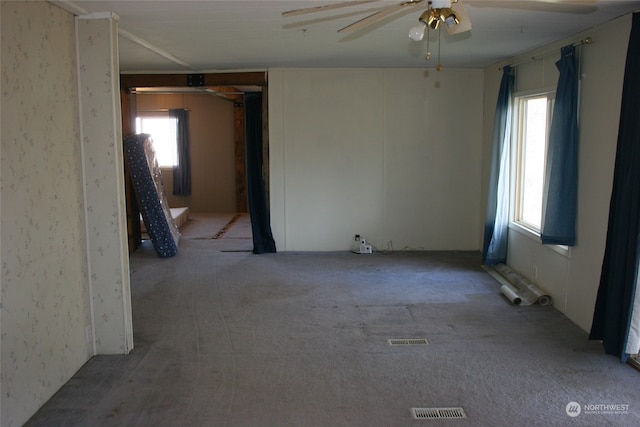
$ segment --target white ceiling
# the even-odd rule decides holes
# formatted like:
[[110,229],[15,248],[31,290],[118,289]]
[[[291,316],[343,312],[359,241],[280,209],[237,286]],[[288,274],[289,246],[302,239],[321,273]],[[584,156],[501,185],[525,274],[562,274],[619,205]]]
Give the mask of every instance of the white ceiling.
[[[119,16],[120,35],[119,39],[120,67],[123,72],[171,72],[261,70],[276,67],[376,67],[429,68],[437,65],[437,31],[432,31],[431,44],[432,60],[425,61],[426,41],[416,42],[409,39],[408,30],[427,7],[426,3],[403,8],[401,13],[356,33],[346,34],[336,31],[380,9],[397,4],[403,0],[381,0],[319,13],[282,18],[281,13],[288,10],[337,3],[341,0],[219,0],[189,1],[185,0],[63,1],[54,2],[76,13],[91,12],[113,12]],[[445,68],[482,68],[531,49],[582,31],[640,9],[640,1],[625,0],[569,1],[561,7],[544,1],[461,0],[473,24],[471,32],[450,36],[443,31],[441,38],[441,62]]]

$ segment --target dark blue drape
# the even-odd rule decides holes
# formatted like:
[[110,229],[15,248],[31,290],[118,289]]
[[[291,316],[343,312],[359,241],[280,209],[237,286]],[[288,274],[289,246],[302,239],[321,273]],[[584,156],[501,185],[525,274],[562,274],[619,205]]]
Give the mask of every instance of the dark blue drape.
[[487,265],[493,265],[506,262],[507,254],[507,239],[509,216],[509,166],[510,162],[509,155],[512,101],[512,94],[514,79],[514,73],[510,66],[504,67],[497,103],[496,112],[494,121],[492,153],[488,192],[486,221],[485,226],[483,248],[483,263]]
[[270,216],[267,204],[265,184],[262,175],[263,168],[262,111],[262,93],[246,93],[245,98],[245,128],[247,167],[247,180],[248,200],[254,244],[253,253],[259,254],[264,253],[276,253],[276,247],[270,225]]
[[640,217],[640,77],[640,13],[634,14],[626,61],[613,184],[610,206],[607,239],[593,321],[589,338],[603,341],[605,352],[618,356],[624,362],[628,357],[625,350],[629,331],[638,273]]
[[178,165],[173,167],[173,190],[172,194],[176,196],[189,196],[191,193],[191,178],[189,130],[188,111],[181,109],[170,109],[169,116],[176,119],[176,134],[178,161]]
[[561,48],[561,59],[555,64],[559,70],[559,77],[548,144],[543,199],[541,240],[543,244],[556,244],[574,246],[576,239],[575,227],[577,203],[578,167],[578,101],[579,79],[576,56],[576,48],[572,45]]

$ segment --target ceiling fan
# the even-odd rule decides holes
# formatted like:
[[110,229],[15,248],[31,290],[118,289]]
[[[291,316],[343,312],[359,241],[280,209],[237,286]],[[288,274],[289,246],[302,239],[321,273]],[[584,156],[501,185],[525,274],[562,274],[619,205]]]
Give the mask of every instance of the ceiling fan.
[[[421,41],[426,33],[427,37],[427,52],[425,56],[426,61],[432,57],[429,48],[429,29],[441,31],[444,27],[449,34],[457,34],[467,32],[472,29],[471,21],[463,5],[461,0],[404,0],[397,4],[385,7],[373,13],[338,30],[338,32],[353,32],[362,30],[388,17],[394,19],[400,16],[400,12],[421,5],[428,7],[418,18],[418,24],[409,30],[409,37],[415,41]],[[477,7],[486,7],[520,9],[539,11],[552,11],[562,13],[588,13],[597,9],[593,4],[598,0],[529,0],[507,1],[485,0],[465,0],[463,1]],[[350,0],[326,5],[286,11],[281,14],[285,17],[321,12],[352,6],[375,2],[379,0]],[[438,38],[438,72],[443,68],[440,62],[440,38]]]
[[[428,7],[418,18],[420,24],[412,29],[410,37],[415,40],[420,40],[418,28],[422,27],[424,33],[424,28],[439,29],[441,22],[449,34],[462,33],[471,30],[472,25],[461,0],[404,0],[397,4],[385,7],[349,25],[338,30],[338,32],[352,32],[361,30],[383,19],[402,11],[420,5]],[[593,4],[598,0],[532,0],[506,1],[484,0],[464,0],[465,2],[477,7],[486,7],[520,9],[540,11],[553,11],[563,13],[586,13],[598,9]],[[375,2],[380,0],[353,0],[325,5],[286,11],[281,14],[285,17],[321,12],[352,6]]]

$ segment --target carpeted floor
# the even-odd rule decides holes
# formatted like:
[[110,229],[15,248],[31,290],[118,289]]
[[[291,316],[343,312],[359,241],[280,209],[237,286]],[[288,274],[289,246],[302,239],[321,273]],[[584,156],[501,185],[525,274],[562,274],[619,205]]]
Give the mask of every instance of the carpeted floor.
[[209,245],[211,249],[222,251],[252,251],[253,247],[252,234],[250,216],[246,213],[190,213],[188,221],[180,228],[181,239],[212,240]]
[[[222,252],[212,240],[182,239],[177,257],[160,260],[147,243],[131,257],[135,350],[127,356],[96,356],[34,416],[28,426],[475,426],[640,426],[639,372],[603,353],[600,343],[587,341],[587,335],[552,307],[514,307],[499,294],[499,284],[480,268],[480,254],[463,252],[405,252],[364,255],[349,253],[287,253],[256,255],[246,252]],[[467,419],[413,419],[411,408],[461,407]],[[427,345],[389,345],[388,339],[425,338]],[[577,402],[582,413],[566,412],[571,402]],[[609,414],[599,405],[618,405]]]

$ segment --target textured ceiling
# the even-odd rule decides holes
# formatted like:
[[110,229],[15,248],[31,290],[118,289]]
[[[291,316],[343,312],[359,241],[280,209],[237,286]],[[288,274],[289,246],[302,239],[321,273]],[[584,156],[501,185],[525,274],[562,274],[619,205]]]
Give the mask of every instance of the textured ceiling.
[[593,27],[640,8],[640,1],[590,1],[558,6],[544,1],[461,0],[473,24],[473,30],[454,36],[432,30],[430,40],[431,61],[426,61],[427,41],[415,42],[408,38],[408,29],[415,25],[420,14],[427,8],[426,3],[406,7],[400,12],[364,30],[348,34],[336,31],[384,7],[395,5],[400,1],[380,0],[319,13],[282,18],[281,13],[293,9],[339,3],[335,0],[322,1],[310,0],[245,0],[223,1],[218,0],[188,1],[179,0],[149,1],[60,1],[56,3],[76,12],[113,12],[118,15],[121,34],[119,41],[120,63],[122,72],[169,72],[263,70],[275,67],[384,67],[421,68],[436,67],[438,47],[440,41],[441,63],[448,68],[482,68],[526,51]]

